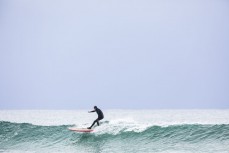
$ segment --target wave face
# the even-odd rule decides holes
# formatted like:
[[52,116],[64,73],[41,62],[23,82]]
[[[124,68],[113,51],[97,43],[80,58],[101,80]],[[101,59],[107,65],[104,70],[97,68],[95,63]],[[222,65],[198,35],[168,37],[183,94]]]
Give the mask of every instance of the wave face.
[[[188,153],[204,152],[209,153],[213,152],[226,153],[229,151],[229,124],[208,125],[196,124],[172,125],[164,127],[152,125],[144,129],[138,130],[131,128],[128,126],[118,124],[115,126],[108,121],[104,122],[100,127],[107,127],[99,130],[99,128],[92,133],[78,133],[67,130],[73,125],[47,126],[43,126],[26,123],[16,123],[1,121],[0,124],[0,152],[79,152],[81,153],[90,152],[154,152],[162,153],[173,152],[179,153],[183,152]],[[112,133],[111,131],[117,131]]]

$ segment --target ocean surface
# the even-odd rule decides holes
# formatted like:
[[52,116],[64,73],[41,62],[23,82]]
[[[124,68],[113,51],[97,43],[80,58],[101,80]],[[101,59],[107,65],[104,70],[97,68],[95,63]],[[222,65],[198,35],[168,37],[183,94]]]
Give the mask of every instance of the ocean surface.
[[73,153],[161,153],[229,153],[229,110],[104,110],[105,118],[101,121],[101,125],[94,128],[93,133],[78,133],[67,130],[70,127],[87,128],[97,117],[97,113],[88,113],[87,110],[0,110],[0,153],[54,153],[58,152]]

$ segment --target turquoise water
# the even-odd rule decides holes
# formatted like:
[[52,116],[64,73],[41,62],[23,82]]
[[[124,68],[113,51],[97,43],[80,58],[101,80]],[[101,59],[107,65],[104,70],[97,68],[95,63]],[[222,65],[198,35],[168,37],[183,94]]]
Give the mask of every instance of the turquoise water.
[[[53,126],[41,116],[49,115],[48,119],[52,118],[52,114],[54,118],[64,117],[63,112],[56,116],[56,112],[36,112],[31,115],[34,119],[29,120],[28,114],[32,112],[1,112],[1,120],[11,119],[9,118],[15,119],[17,114],[17,123],[10,121],[0,121],[0,152],[72,152],[87,153],[121,152],[130,153],[134,152],[177,153],[229,153],[229,124],[227,124],[228,120],[228,111],[222,113],[219,111],[192,114],[193,118],[189,119],[185,119],[188,115],[183,115],[184,112],[177,111],[161,112],[161,120],[168,115],[171,116],[170,121],[166,119],[162,123],[157,122],[157,125],[149,121],[149,119],[160,120],[157,116],[158,112],[152,113],[146,112],[141,112],[141,116],[147,120],[142,122],[133,119],[136,114],[140,115],[140,111],[128,111],[128,112],[120,110],[118,115],[112,119],[112,115],[108,113],[108,119],[103,120],[99,127],[95,127],[94,132],[90,133],[78,133],[67,130],[70,127],[79,127],[86,126],[90,123],[70,124],[66,124],[60,125],[61,121],[53,121]],[[23,120],[29,122],[34,122],[36,119],[44,121],[42,125],[23,122]],[[77,112],[70,112],[74,114],[82,114],[82,110]],[[129,117],[123,119],[121,118],[124,114]],[[65,111],[66,116],[69,116],[69,112]],[[22,123],[18,122],[21,117]],[[198,115],[202,114],[202,118]],[[190,121],[190,125],[186,123]],[[112,113],[117,112],[113,110]],[[151,117],[146,114],[152,115]]]

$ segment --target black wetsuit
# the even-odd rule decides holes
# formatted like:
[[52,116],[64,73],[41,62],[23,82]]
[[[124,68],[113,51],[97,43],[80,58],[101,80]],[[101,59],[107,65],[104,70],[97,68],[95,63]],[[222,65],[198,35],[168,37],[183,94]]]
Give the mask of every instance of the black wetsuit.
[[97,108],[93,111],[90,112],[96,112],[98,115],[98,117],[89,128],[90,130],[92,128],[95,123],[97,123],[98,127],[99,125],[99,120],[102,120],[104,117],[103,112],[98,108]]

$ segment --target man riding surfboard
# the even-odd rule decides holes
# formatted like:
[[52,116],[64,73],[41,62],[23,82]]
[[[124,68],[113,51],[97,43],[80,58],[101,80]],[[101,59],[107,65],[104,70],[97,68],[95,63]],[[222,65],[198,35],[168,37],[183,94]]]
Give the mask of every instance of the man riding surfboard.
[[94,125],[96,122],[99,127],[99,120],[102,120],[104,117],[103,112],[98,108],[96,107],[98,106],[94,106],[94,110],[87,112],[89,113],[96,112],[98,114],[98,118],[93,122],[91,126],[86,129],[91,129]]

